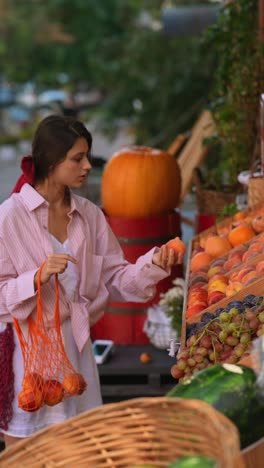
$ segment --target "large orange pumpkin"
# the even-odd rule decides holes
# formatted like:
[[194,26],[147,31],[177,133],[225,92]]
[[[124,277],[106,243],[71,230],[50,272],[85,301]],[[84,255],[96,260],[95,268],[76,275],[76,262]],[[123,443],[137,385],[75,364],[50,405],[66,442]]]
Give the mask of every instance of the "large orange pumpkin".
[[166,213],[178,206],[181,192],[181,175],[179,166],[176,159],[163,150],[140,146],[133,146],[129,148],[124,148],[114,154],[104,167],[101,184],[101,196],[103,208],[107,215],[116,217],[139,218],[158,215]]

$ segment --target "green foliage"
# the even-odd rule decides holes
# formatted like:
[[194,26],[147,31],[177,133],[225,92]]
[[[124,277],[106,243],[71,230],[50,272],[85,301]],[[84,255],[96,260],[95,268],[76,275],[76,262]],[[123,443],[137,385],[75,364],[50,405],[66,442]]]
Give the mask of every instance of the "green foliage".
[[[58,73],[63,72],[69,75],[73,86],[83,80],[91,87],[100,89],[105,97],[105,103],[100,107],[104,128],[113,135],[117,129],[117,121],[124,118],[135,134],[139,144],[167,147],[179,132],[189,129],[207,102],[207,95],[210,88],[213,52],[203,48],[199,38],[168,38],[158,29],[161,19],[162,0],[80,0],[29,0],[25,3],[19,0],[5,1],[8,6],[0,40],[0,53],[2,69],[6,76],[15,81],[35,80],[42,85],[55,85]],[[69,42],[57,42],[50,32],[54,25],[72,38]],[[143,11],[147,14],[150,20],[150,26],[144,26],[139,22]]]
[[236,184],[238,173],[251,167],[252,162],[255,157],[256,143],[258,132],[259,106],[260,93],[263,89],[263,77],[261,67],[261,62],[263,55],[262,47],[258,37],[258,0],[236,0],[225,5],[222,9],[216,24],[207,29],[206,42],[216,53],[217,59],[214,75],[214,83],[211,95],[211,107],[216,124],[218,141],[221,148],[219,155],[222,163],[219,167],[219,176],[224,165],[230,176],[230,184]]
[[238,211],[237,205],[235,204],[229,204],[231,205],[226,205],[221,212],[217,218],[216,222],[218,223],[222,221],[226,216],[234,216]]
[[182,314],[184,298],[184,292],[183,294],[184,286],[184,280],[180,278],[176,278],[173,282],[173,286],[165,293],[161,293],[160,298],[159,304],[163,309],[168,317],[171,317],[171,324],[172,328],[176,330],[179,336],[181,336],[182,318]]

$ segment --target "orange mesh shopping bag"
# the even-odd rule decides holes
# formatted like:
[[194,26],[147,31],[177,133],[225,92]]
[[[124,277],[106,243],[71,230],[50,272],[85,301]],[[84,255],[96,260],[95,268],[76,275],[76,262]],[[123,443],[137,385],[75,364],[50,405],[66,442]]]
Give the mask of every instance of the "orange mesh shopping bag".
[[47,327],[48,319],[42,306],[40,276],[44,263],[38,271],[37,284],[37,310],[36,321],[30,315],[27,320],[28,328],[28,334],[26,338],[23,333],[18,320],[14,318],[14,325],[20,342],[24,363],[24,375],[22,385],[22,390],[18,396],[18,406],[25,411],[34,412],[44,405],[53,406],[59,403],[64,399],[73,395],[80,395],[86,389],[87,385],[82,375],[76,372],[69,360],[66,354],[63,341],[60,324],[58,275],[55,276],[55,306],[53,323]]

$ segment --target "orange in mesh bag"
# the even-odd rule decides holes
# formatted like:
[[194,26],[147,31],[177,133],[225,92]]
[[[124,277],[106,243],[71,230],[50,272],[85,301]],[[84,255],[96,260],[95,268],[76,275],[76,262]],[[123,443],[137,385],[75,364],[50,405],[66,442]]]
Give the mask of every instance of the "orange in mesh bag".
[[24,335],[17,319],[14,319],[14,326],[20,342],[24,363],[24,375],[22,385],[22,390],[18,396],[18,406],[25,411],[32,412],[36,411],[44,405],[53,406],[59,403],[66,398],[73,395],[81,395],[88,386],[82,375],[76,372],[69,360],[66,354],[63,342],[60,324],[58,275],[55,275],[55,306],[53,323],[47,327],[48,319],[42,306],[40,276],[44,264],[43,263],[38,272],[37,283],[37,312],[36,321],[30,315],[27,320],[28,328],[27,340]]

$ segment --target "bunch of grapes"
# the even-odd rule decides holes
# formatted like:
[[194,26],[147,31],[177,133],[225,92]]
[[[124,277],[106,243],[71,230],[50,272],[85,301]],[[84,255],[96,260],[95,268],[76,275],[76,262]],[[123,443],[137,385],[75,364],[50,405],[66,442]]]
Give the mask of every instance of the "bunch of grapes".
[[243,301],[232,302],[224,309],[217,309],[214,314],[208,313],[204,313],[201,322],[190,325],[187,335],[186,347],[182,348],[177,355],[176,364],[172,366],[171,373],[174,378],[181,380],[185,377],[189,376],[200,370],[218,363],[237,363],[244,357],[250,354],[253,339],[264,334],[264,298],[252,295],[247,295]]

